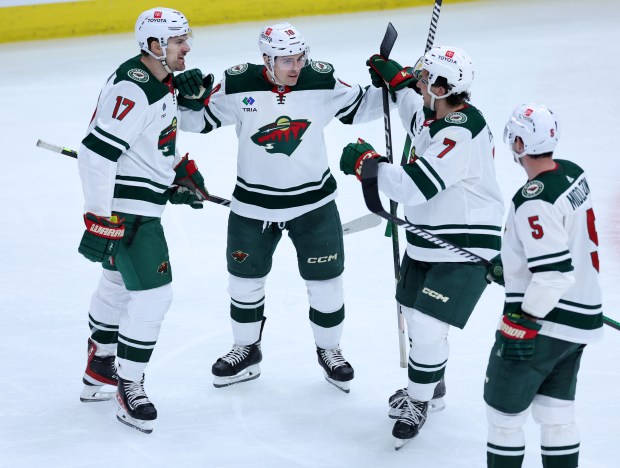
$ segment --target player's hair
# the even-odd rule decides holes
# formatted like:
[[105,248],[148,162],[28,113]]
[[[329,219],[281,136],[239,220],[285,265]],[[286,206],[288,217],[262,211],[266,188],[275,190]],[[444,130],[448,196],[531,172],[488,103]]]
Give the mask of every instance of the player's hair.
[[[463,92],[455,94],[450,95],[445,98],[445,102],[452,107],[464,104],[471,100],[471,96],[469,91],[463,91]],[[444,77],[440,76],[436,78],[435,86],[443,87],[447,92],[449,89],[448,80]]]

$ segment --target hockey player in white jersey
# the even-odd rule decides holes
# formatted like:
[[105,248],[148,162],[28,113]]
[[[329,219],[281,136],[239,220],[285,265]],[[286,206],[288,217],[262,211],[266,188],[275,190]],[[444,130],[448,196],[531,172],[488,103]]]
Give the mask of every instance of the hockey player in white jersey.
[[176,148],[177,116],[177,99],[172,82],[172,72],[185,70],[185,56],[190,50],[191,32],[187,20],[180,12],[166,8],[154,8],[139,15],[135,31],[141,53],[122,64],[108,79],[101,91],[95,112],[79,151],[78,163],[85,201],[84,210],[85,231],[78,249],[88,260],[103,263],[103,273],[98,286],[92,297],[89,313],[90,337],[88,341],[88,359],[81,398],[83,402],[104,401],[116,397],[119,407],[117,419],[145,433],[151,433],[158,412],[144,391],[144,372],[156,344],[162,322],[172,300],[172,274],[166,241],[160,219],[167,202],[187,204],[199,209],[208,195],[202,177],[192,160],[180,157]]
[[[382,80],[388,84],[396,102],[404,126],[413,142],[407,163],[403,166],[388,164],[386,158],[378,155],[371,145],[360,140],[345,147],[341,159],[341,169],[347,174],[355,174],[360,178],[362,164],[366,158],[379,158],[378,188],[391,199],[404,205],[405,219],[437,236],[486,258],[494,257],[500,248],[503,211],[502,197],[495,178],[493,137],[481,112],[469,103],[470,95],[468,91],[473,81],[473,65],[468,55],[462,50],[452,47],[435,47],[421,57],[414,69],[416,76],[396,62],[376,55],[369,60],[374,83],[380,85]],[[408,367],[408,387],[400,390],[390,397],[390,417],[397,419],[392,432],[398,449],[416,436],[426,420],[428,411],[443,409],[445,389],[444,375],[448,357],[448,334],[451,325],[463,328],[487,285],[485,267],[472,263],[407,232],[407,248],[402,262],[396,296],[406,320],[411,344]]]
[[487,467],[520,468],[524,460],[525,440],[522,428],[531,409],[533,418],[541,427],[542,466],[558,468],[577,468],[580,440],[575,420],[575,391],[581,357],[586,344],[599,340],[603,332],[602,298],[599,277],[598,241],[590,187],[583,170],[573,162],[553,158],[560,133],[556,116],[544,105],[529,103],[515,108],[505,128],[504,139],[527,175],[528,181],[513,197],[503,239],[500,259],[503,264],[503,279],[506,291],[504,310],[489,359],[484,388],[488,422]]
[[[328,381],[347,393],[354,374],[353,367],[344,359],[339,345],[343,331],[344,303],[342,279],[344,256],[342,233],[336,203],[336,182],[329,169],[323,130],[335,117],[347,125],[381,118],[381,91],[371,87],[351,86],[337,78],[331,64],[311,59],[305,39],[298,29],[286,22],[264,27],[257,42],[264,62],[259,65],[244,63],[228,69],[202,109],[194,110],[188,105],[181,113],[181,130],[206,133],[225,125],[235,125],[239,142],[237,165],[237,183],[233,194],[228,229],[227,255],[231,301],[230,311],[234,340],[233,349],[213,364],[214,386],[221,387],[256,378],[260,375],[259,363],[262,358],[260,343],[265,304],[265,282],[272,265],[272,257],[283,231],[287,231],[296,249],[300,274],[306,282],[310,306],[309,317],[314,335],[318,359]],[[198,89],[188,88],[185,94],[198,94]],[[185,75],[200,72],[189,70]]]

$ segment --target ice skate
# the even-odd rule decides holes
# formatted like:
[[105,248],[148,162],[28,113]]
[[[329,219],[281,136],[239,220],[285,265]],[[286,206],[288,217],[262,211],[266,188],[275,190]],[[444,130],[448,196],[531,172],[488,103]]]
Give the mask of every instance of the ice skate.
[[86,369],[83,378],[84,387],[79,398],[83,402],[95,402],[111,400],[115,396],[118,383],[115,362],[115,356],[96,356],[97,346],[89,337],[88,344],[88,359]]
[[[428,406],[428,413],[438,412],[444,409],[446,405],[443,398],[446,393],[446,388],[444,378],[443,376],[440,381],[436,385],[433,396]],[[407,388],[403,388],[396,391],[389,399],[389,417],[392,419],[396,419],[400,416],[405,397],[407,396]]]
[[215,362],[212,367],[212,373],[214,377],[213,385],[217,388],[228,386],[238,383],[256,379],[260,376],[260,368],[259,364],[262,360],[262,353],[260,347],[260,341],[250,345],[240,345],[234,344],[232,350]]
[[116,398],[119,408],[117,412],[117,419],[121,422],[142,432],[149,434],[153,431],[153,425],[154,421],[157,417],[157,411],[154,405],[150,401],[144,390],[144,375],[140,381],[132,381],[123,379],[119,377],[119,383]]
[[403,403],[401,412],[392,430],[392,434],[396,439],[395,446],[395,450],[399,450],[414,438],[419,432],[426,420],[427,416],[428,402],[421,402],[406,396]]
[[340,348],[325,349],[317,347],[318,362],[324,370],[325,379],[330,383],[346,393],[350,393],[350,382],[354,377],[354,370],[350,364],[344,359]]

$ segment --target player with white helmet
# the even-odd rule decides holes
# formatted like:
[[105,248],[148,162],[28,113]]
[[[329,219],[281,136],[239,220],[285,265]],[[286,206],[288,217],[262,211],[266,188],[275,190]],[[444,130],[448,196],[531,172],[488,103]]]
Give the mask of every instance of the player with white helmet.
[[[329,382],[347,393],[354,374],[353,367],[344,359],[340,346],[345,314],[342,275],[344,268],[344,248],[336,203],[336,183],[328,165],[324,129],[335,117],[347,125],[381,118],[382,98],[379,89],[347,84],[336,76],[332,64],[318,60],[310,61],[308,44],[299,29],[287,22],[263,27],[258,38],[261,64],[242,63],[228,69],[208,100],[199,100],[197,108],[183,103],[181,126],[183,130],[206,133],[225,125],[235,125],[238,137],[237,182],[232,198],[228,229],[227,252],[229,278],[230,312],[234,341],[231,351],[216,361],[212,368],[215,387],[221,387],[258,378],[262,356],[260,345],[265,305],[265,281],[271,269],[274,252],[285,230],[294,243],[300,274],[306,283],[310,308],[308,315],[314,338],[318,360]],[[188,87],[187,95],[197,91]],[[180,76],[192,75],[191,69]]]
[[534,419],[541,427],[542,464],[546,467],[577,468],[580,438],[575,419],[575,391],[582,353],[586,345],[601,339],[603,331],[602,298],[599,277],[598,239],[589,183],[582,168],[573,162],[553,158],[559,136],[558,119],[548,107],[534,102],[515,107],[505,127],[504,140],[527,175],[528,180],[513,196],[504,234],[501,255],[492,260],[495,265],[503,263],[503,276],[494,273],[491,278],[506,287],[506,299],[488,364],[484,387],[488,424],[487,467],[522,467],[525,450],[525,439],[523,428],[530,410]]
[[[493,136],[482,114],[469,101],[474,72],[471,59],[459,48],[442,46],[433,48],[418,61],[413,71],[379,55],[374,55],[368,60],[373,84],[379,86],[386,82],[397,105],[402,121],[412,145],[406,149],[408,160],[404,166],[389,164],[386,159],[377,154],[369,143],[361,141],[346,146],[341,157],[341,169],[347,174],[359,174],[366,158],[379,158],[378,173],[378,189],[403,206],[406,219],[437,236],[486,258],[493,258],[500,248],[503,201],[495,176]],[[389,397],[390,417],[397,419],[392,432],[398,449],[417,435],[426,420],[428,412],[443,409],[446,389],[444,375],[448,359],[448,333],[451,325],[463,329],[487,284],[485,267],[469,263],[462,258],[408,233],[406,252],[402,262],[396,297],[407,323],[411,343],[408,368],[408,386]]]
[[180,12],[166,8],[155,8],[141,13],[136,24],[136,38],[142,53],[122,63],[108,79],[100,93],[95,112],[79,151],[78,165],[85,199],[84,220],[86,227],[78,251],[88,259],[102,264],[103,272],[89,308],[90,335],[88,341],[88,356],[81,401],[90,402],[109,400],[115,396],[120,408],[117,413],[118,420],[145,433],[151,433],[158,412],[144,391],[144,372],[157,341],[162,322],[172,300],[172,273],[161,218],[166,202],[188,204],[198,209],[207,195],[203,180],[193,161],[179,155],[176,145],[178,110],[172,72],[185,70],[185,56],[190,50],[191,31],[186,19]]

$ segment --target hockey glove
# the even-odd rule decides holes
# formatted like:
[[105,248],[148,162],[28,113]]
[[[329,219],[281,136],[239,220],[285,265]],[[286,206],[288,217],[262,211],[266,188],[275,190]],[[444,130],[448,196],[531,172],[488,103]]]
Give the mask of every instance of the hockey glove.
[[195,209],[203,209],[203,202],[197,198],[196,194],[186,187],[182,186],[175,187],[171,187],[167,192],[168,198],[171,204],[185,204],[190,206]]
[[204,179],[193,160],[188,159],[188,154],[186,154],[175,168],[176,176],[173,183],[176,185],[186,187],[195,195],[198,201],[203,201],[208,199],[209,195],[207,190],[204,185]]
[[390,162],[387,158],[378,154],[371,145],[360,138],[356,143],[351,143],[344,147],[340,161],[340,168],[346,175],[355,175],[361,181],[361,168],[364,161],[369,158],[374,158],[379,160],[379,162]]
[[179,106],[187,108],[191,110],[198,111],[202,110],[205,104],[205,100],[210,96],[214,79],[212,74],[204,76],[199,69],[191,69],[174,77],[173,82],[175,88],[179,91],[178,96]]
[[502,286],[506,286],[505,285],[503,270],[503,266],[500,254],[491,259],[490,264],[487,271],[486,279],[488,283],[494,282]]
[[532,358],[535,350],[535,339],[541,327],[530,315],[523,312],[507,314],[503,316],[500,324],[498,340],[498,353],[503,359],[512,360],[527,360]]
[[381,81],[386,82],[389,86],[391,93],[404,88],[415,82],[415,79],[411,72],[409,67],[403,67],[397,62],[393,60],[384,58],[378,54],[374,54],[366,63],[370,68],[369,72],[374,86],[381,87]]
[[111,216],[109,219],[98,216],[88,211],[84,216],[84,220],[86,228],[78,248],[78,252],[91,261],[113,264],[113,258],[123,237],[125,232],[124,219],[118,220],[118,216]]

